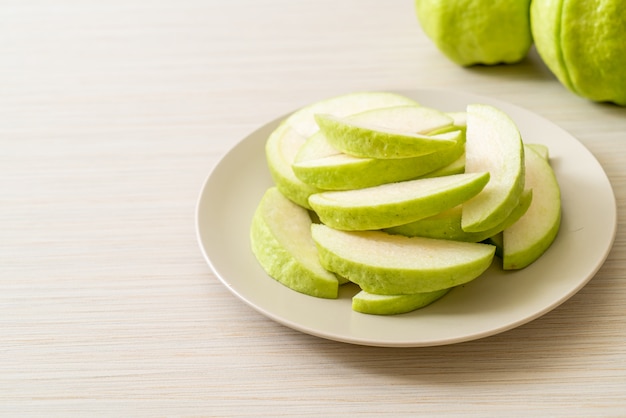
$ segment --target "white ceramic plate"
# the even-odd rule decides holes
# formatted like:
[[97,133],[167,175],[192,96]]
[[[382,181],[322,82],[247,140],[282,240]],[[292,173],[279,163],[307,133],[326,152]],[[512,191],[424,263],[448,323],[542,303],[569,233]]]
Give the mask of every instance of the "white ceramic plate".
[[273,184],[267,168],[264,153],[264,144],[269,134],[283,118],[270,122],[243,139],[223,157],[208,176],[198,201],[196,217],[198,238],[202,252],[215,274],[232,293],[259,312],[288,327],[323,338],[361,345],[408,347],[442,345],[472,340],[496,334],[516,327],[539,317],[558,306],[576,293],[593,277],[608,255],[616,233],[616,201],[609,181],[601,166],[590,152],[572,136],[546,119],[513,105],[485,97],[446,91],[421,90],[401,93],[413,98],[422,104],[446,111],[463,111],[468,103],[485,103],[494,105],[508,113],[517,124],[526,143],[541,143],[549,146],[551,161],[561,186],[563,215],[559,235],[551,247],[538,261],[521,271],[503,272],[496,263],[481,277],[464,286],[454,289],[442,299],[427,307],[410,313],[394,316],[373,316],[352,311],[350,302],[355,287],[343,287],[338,300],[325,300],[304,295],[291,290],[266,275],[250,251],[249,230],[252,216],[265,190]]

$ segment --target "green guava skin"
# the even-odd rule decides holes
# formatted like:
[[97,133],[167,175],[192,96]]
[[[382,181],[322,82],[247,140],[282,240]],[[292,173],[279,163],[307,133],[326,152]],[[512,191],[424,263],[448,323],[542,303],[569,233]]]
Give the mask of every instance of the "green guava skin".
[[443,212],[434,216],[403,225],[384,230],[389,233],[410,236],[418,236],[439,239],[445,239],[469,242],[481,242],[501,232],[512,225],[524,215],[530,206],[532,201],[532,190],[524,190],[521,196],[518,204],[506,220],[492,228],[484,231],[476,232],[468,232],[463,230],[461,226],[462,208],[459,206]]
[[442,289],[437,291],[403,295],[380,295],[372,294],[362,290],[352,298],[352,309],[357,312],[375,315],[396,315],[411,312],[429,305],[447,294],[451,289]]
[[[333,299],[337,298],[340,280],[321,266],[319,262],[316,247],[311,237],[310,228],[312,223],[308,213],[305,209],[283,196],[275,186],[266,191],[254,214],[250,230],[250,239],[252,251],[259,263],[269,276],[295,291],[312,296]],[[289,218],[289,222],[284,221]]]
[[[437,152],[412,158],[394,159],[377,159],[356,157],[341,153],[325,156],[319,159],[297,162],[291,165],[296,176],[305,183],[316,188],[327,190],[346,190],[370,187],[388,183],[415,179],[437,170],[442,169],[454,162],[464,153],[465,137],[460,132],[456,139],[456,145]],[[322,141],[324,134],[320,132],[311,137],[307,141]]]
[[517,205],[525,186],[524,161],[524,150],[522,138],[518,128],[514,121],[503,111],[493,106],[482,104],[471,104],[467,106],[466,159],[465,169],[467,173],[488,171],[491,175],[491,181],[477,196],[464,204],[462,210],[462,228],[467,232],[478,232],[493,228],[505,221]]
[[530,9],[531,27],[537,51],[544,62],[562,84],[571,91],[580,96],[596,102],[611,102],[621,106],[626,106],[626,12],[626,0],[587,0],[583,1],[565,0],[532,1]]
[[424,32],[449,59],[461,66],[507,64],[519,62],[526,56],[532,44],[529,10],[531,0],[457,0],[453,1],[441,0],[415,0],[415,6],[418,19]]
[[536,261],[552,244],[559,232],[561,219],[561,197],[559,184],[554,172],[548,161],[531,147],[526,146],[527,184],[533,190],[535,198],[528,210],[516,223],[503,231],[503,269],[508,270],[515,270],[524,268]]
[[294,173],[291,165],[300,146],[305,143],[305,138],[300,135],[290,126],[283,122],[270,134],[265,146],[265,154],[267,163],[272,179],[282,194],[290,200],[306,209],[311,209],[308,202],[309,196],[322,190],[302,182]]
[[446,149],[455,145],[456,141],[452,139],[445,139],[427,135],[414,133],[402,130],[381,128],[377,126],[366,126],[352,120],[358,118],[361,114],[346,118],[336,118],[331,115],[317,114],[316,119],[321,131],[325,134],[328,141],[332,146],[347,154],[365,158],[390,159],[417,157]]
[[327,191],[310,195],[309,203],[323,224],[341,230],[374,230],[388,228],[408,223],[431,216],[458,205],[477,195],[489,181],[489,173],[485,172],[435,178],[411,180],[403,182],[385,184],[368,188],[343,191]]
[[495,246],[486,244],[393,235],[380,231],[339,231],[321,224],[312,224],[312,236],[317,246],[321,264],[328,270],[357,284],[366,292],[381,295],[403,295],[437,291],[454,287],[471,281],[478,277],[491,265],[495,252]]

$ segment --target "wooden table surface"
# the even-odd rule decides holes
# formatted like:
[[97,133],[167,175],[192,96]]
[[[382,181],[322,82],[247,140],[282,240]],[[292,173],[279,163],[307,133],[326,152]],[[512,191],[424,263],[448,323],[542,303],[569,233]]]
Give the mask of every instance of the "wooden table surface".
[[[624,229],[626,202],[626,108],[591,103],[563,89],[532,50],[527,60],[512,66],[460,68],[445,58],[424,35],[416,19],[412,0],[288,1],[125,0],[95,1],[10,0],[2,2],[0,32],[0,415],[4,416],[460,416],[626,416],[626,237]],[[383,348],[351,345],[309,336],[273,322],[236,298],[214,275],[201,254],[195,235],[194,212],[199,191],[211,168],[234,144],[264,123],[312,101],[352,91],[420,89],[428,86],[491,96],[529,109],[568,130],[598,158],[613,185],[618,207],[618,231],[612,251],[596,276],[575,296],[545,316],[502,334],[461,344],[421,348]]]

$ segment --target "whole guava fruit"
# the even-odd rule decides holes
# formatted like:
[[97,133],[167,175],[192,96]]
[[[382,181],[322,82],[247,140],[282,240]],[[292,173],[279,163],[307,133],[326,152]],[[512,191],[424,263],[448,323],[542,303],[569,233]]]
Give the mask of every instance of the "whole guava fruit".
[[533,0],[530,7],[531,29],[537,51],[546,65],[564,86],[580,96],[596,102],[611,102],[626,107],[626,0]]
[[424,32],[449,59],[461,66],[507,64],[519,62],[526,56],[532,44],[532,38],[530,28],[530,0],[415,0],[415,6],[418,19]]

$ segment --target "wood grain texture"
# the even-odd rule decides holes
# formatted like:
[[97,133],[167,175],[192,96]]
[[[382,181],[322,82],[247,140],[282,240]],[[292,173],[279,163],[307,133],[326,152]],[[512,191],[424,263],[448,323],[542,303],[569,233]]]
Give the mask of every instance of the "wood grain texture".
[[[118,0],[106,1],[3,1],[0,48],[0,416],[416,416],[623,416],[626,410],[626,243],[624,210],[626,206],[626,109],[591,103],[564,90],[532,51],[527,60],[513,66],[460,68],[445,59],[420,30],[409,0],[286,1]],[[530,109],[563,127],[585,144],[604,166],[617,197],[619,225],[614,248],[596,277],[574,297],[546,316],[500,335],[457,345],[417,349],[391,349],[354,346],[315,338],[274,323],[240,302],[216,279],[201,256],[194,232],[194,209],[200,188],[211,167],[238,140],[264,123],[309,102],[332,95],[361,90],[407,90],[426,87],[447,88],[492,96]]]

